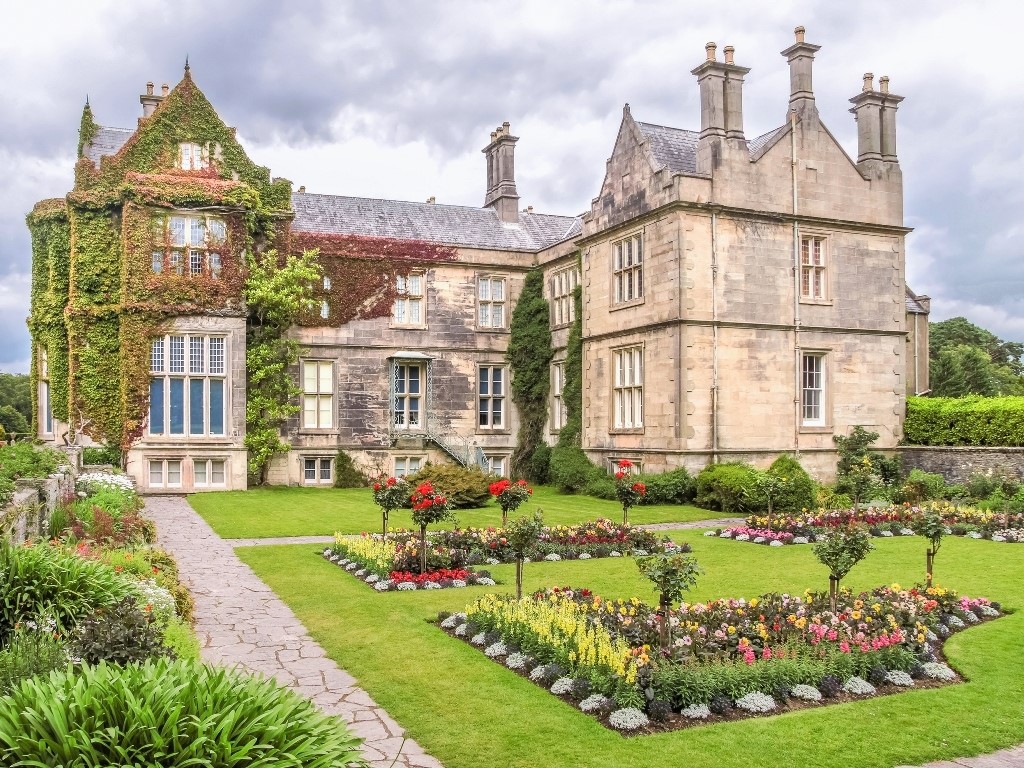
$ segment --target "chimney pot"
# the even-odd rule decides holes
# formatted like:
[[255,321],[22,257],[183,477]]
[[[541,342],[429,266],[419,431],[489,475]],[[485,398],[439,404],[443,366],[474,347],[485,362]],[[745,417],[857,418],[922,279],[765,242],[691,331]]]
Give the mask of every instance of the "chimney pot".
[[797,43],[801,43],[805,42],[805,28],[802,26],[798,26],[794,29],[795,39]]
[[716,61],[716,51],[717,47],[716,43],[712,42],[708,42],[705,47],[707,56],[707,61]]
[[167,83],[163,83],[161,87],[161,92],[163,96],[167,95],[169,91],[169,86]]
[[529,213],[533,213],[534,208],[532,207],[534,206],[531,205],[527,206],[527,212]]
[[430,204],[436,204],[436,197],[432,195],[428,198],[427,198],[426,202]]
[[492,131],[490,134],[491,141],[493,142],[497,137],[497,131]]
[[883,93],[889,93],[889,76],[881,76],[879,79],[879,90]]
[[154,83],[150,80],[146,85],[146,95],[154,95]]
[[873,73],[868,72],[863,74],[863,82],[862,91],[866,92],[873,91],[874,89],[873,81],[874,77]]
[[730,65],[734,64],[734,47],[730,45],[724,48],[725,59],[725,63]]
[[306,192],[306,188],[303,184],[302,186],[299,186],[298,191],[300,193],[304,193]]

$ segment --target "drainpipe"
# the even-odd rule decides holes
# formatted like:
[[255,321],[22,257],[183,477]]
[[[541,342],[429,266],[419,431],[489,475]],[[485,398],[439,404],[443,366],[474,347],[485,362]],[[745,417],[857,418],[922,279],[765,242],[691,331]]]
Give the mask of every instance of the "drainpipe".
[[919,349],[920,345],[919,326],[919,316],[916,312],[914,315],[914,351],[914,391],[915,395],[920,394],[920,360]]
[[717,253],[717,212],[712,208],[711,225],[712,246],[711,251],[712,286],[712,311],[713,347],[711,401],[711,437],[712,463],[717,465],[719,442],[718,415],[719,387],[718,380],[719,370],[718,351],[719,333],[717,303],[717,276],[718,272]]
[[791,133],[791,169],[792,189],[793,233],[794,293],[793,301],[794,347],[794,427],[793,442],[795,455],[799,456],[800,450],[799,438],[801,419],[801,362],[799,334],[801,320],[800,313],[801,274],[800,253],[800,229],[797,217],[798,213],[797,165],[796,148],[796,110],[791,110],[789,114]]
[[685,257],[685,231],[681,218],[677,216],[677,237],[676,241],[678,249],[677,264],[677,324],[675,329],[676,339],[676,403],[675,438],[682,439],[683,433],[683,423],[685,412],[685,406],[684,399],[685,387],[683,379],[685,368],[683,364],[683,343],[684,291],[684,285],[685,271],[683,261]]

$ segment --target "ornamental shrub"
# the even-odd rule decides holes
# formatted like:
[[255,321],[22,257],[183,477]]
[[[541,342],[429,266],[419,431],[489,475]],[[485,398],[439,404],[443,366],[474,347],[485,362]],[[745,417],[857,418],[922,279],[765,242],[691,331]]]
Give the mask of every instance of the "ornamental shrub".
[[357,740],[340,719],[323,714],[311,702],[267,679],[195,663],[164,660],[120,667],[105,663],[23,681],[6,697],[0,697],[0,765],[95,765],[230,768],[253,765],[281,768],[336,768],[343,765],[366,768]]
[[817,490],[817,484],[803,468],[794,456],[782,454],[768,468],[768,473],[786,480],[781,491],[773,500],[773,511],[798,513],[805,509],[814,509]]
[[694,479],[684,466],[659,474],[642,474],[637,478],[645,483],[647,488],[647,493],[640,502],[641,505],[666,504],[686,504],[692,502],[695,492],[695,484]]
[[121,665],[173,654],[163,644],[164,631],[151,612],[141,609],[134,596],[129,596],[113,605],[100,609],[93,615],[82,620],[75,630],[71,645],[74,655],[88,663],[95,664],[101,661],[109,661]]
[[45,675],[54,670],[66,667],[70,661],[65,644],[45,621],[40,620],[39,624],[31,621],[14,632],[8,645],[0,649],[0,696],[9,692],[23,679],[39,675]]
[[335,464],[334,487],[339,488],[363,488],[367,486],[367,478],[364,473],[359,470],[351,456],[343,450],[339,450],[335,459]]
[[[571,494],[582,493],[589,483],[597,479],[604,478],[611,480],[608,474],[592,463],[583,451],[578,446],[566,446],[558,445],[551,451],[550,474],[550,480],[558,489],[560,493]],[[612,483],[612,498],[614,498],[614,483]]]
[[110,465],[116,468],[121,467],[122,453],[119,446],[110,444],[96,447],[87,447],[83,448],[82,461],[84,465]]
[[696,491],[695,502],[697,506],[732,514],[741,514],[747,511],[750,503],[750,496],[753,491],[757,471],[749,465],[739,462],[728,462],[708,465],[698,474],[695,483]]
[[0,476],[12,480],[20,478],[38,478],[45,477],[56,471],[64,461],[63,455],[54,449],[38,447],[28,442],[17,442],[9,445],[0,445]]
[[900,488],[900,500],[916,505],[923,501],[932,500],[939,500],[945,498],[947,490],[945,479],[941,474],[926,472],[915,467],[910,472]]
[[487,505],[490,499],[489,486],[494,479],[477,466],[465,467],[455,464],[428,464],[407,479],[412,488],[427,482],[446,496],[454,509],[462,509],[481,508]]
[[58,629],[71,629],[84,617],[131,594],[134,590],[130,582],[105,564],[79,557],[74,554],[46,544],[16,547],[0,541],[0,645],[4,644],[17,624],[43,615],[52,617]]

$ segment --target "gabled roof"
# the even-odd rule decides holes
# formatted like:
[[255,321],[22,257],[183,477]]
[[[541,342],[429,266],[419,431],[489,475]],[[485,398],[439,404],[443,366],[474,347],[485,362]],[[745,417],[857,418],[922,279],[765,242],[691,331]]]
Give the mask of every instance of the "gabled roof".
[[[657,165],[668,169],[673,173],[696,174],[696,150],[699,133],[695,131],[651,124],[637,121],[636,125],[648,141],[650,150]],[[748,142],[748,149],[751,159],[756,159],[787,126],[783,125]]]
[[135,130],[109,127],[99,127],[91,141],[83,147],[83,153],[95,166],[99,166],[101,157],[115,155],[135,132]]
[[929,314],[928,310],[918,301],[917,295],[912,292],[909,287],[905,287],[905,307],[907,312],[913,314]]
[[580,234],[583,220],[577,217],[520,212],[518,224],[502,223],[494,209],[305,193],[294,193],[291,198],[295,216],[292,226],[293,231],[419,240],[454,246],[520,251],[538,251]]

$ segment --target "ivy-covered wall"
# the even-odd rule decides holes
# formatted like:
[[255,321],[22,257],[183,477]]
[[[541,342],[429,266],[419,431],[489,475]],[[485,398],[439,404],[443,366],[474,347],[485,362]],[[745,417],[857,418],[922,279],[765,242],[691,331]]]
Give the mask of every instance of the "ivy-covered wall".
[[511,458],[511,474],[517,477],[526,477],[535,483],[541,480],[533,470],[532,460],[536,451],[544,444],[544,428],[548,415],[548,397],[550,390],[550,364],[553,355],[549,305],[544,296],[544,279],[542,269],[536,268],[529,272],[512,315],[507,359],[512,371],[511,393],[520,417],[516,448]]

